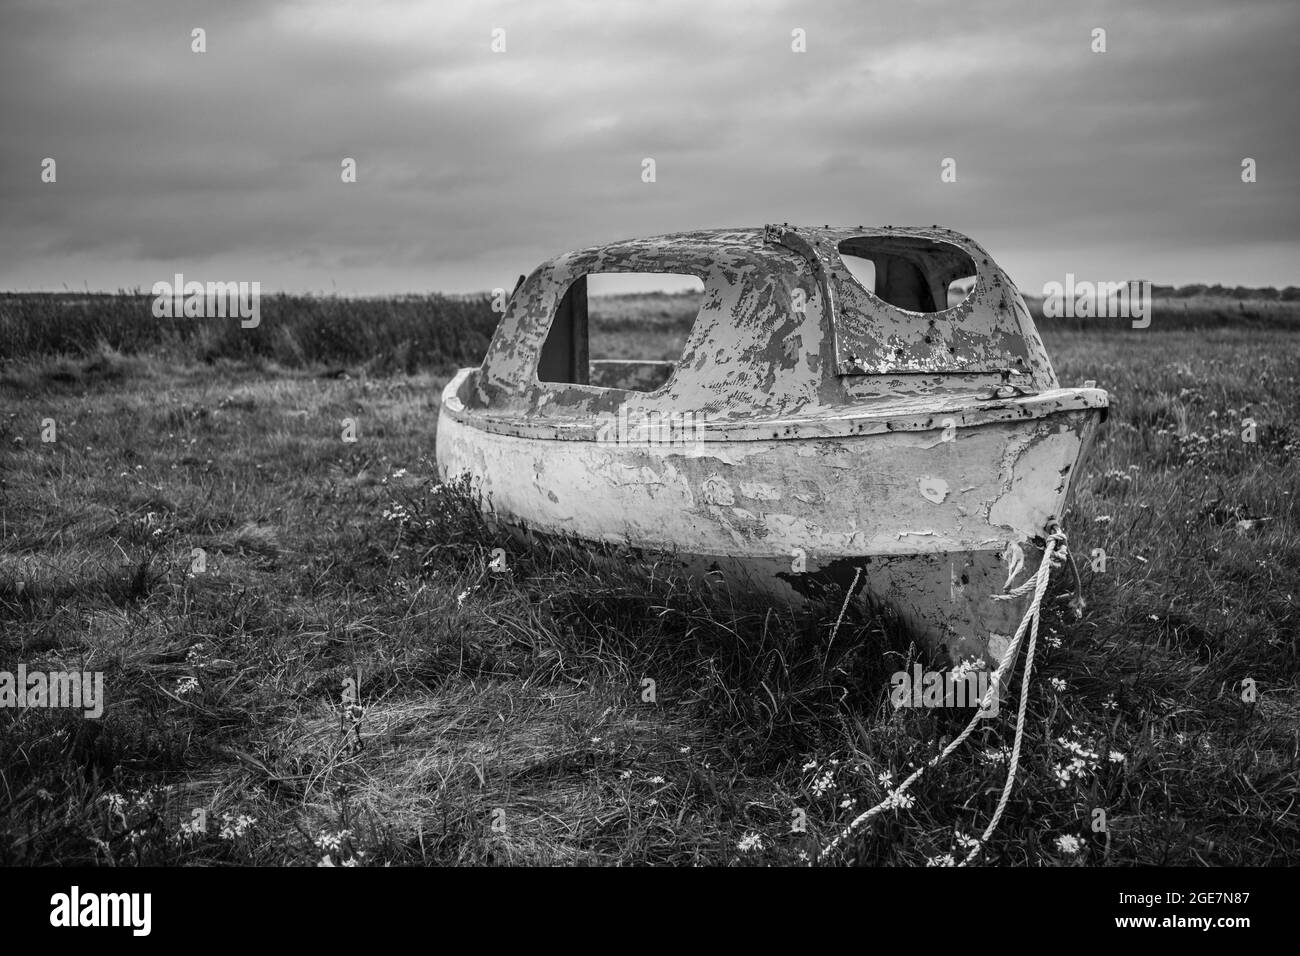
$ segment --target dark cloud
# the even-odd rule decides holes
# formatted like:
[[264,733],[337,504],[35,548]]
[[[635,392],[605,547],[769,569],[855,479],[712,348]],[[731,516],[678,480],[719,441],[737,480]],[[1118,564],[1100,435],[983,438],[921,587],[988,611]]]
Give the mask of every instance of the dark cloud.
[[[147,286],[176,271],[204,277],[259,279],[265,289],[358,291],[467,290],[507,284],[549,254],[607,239],[704,226],[789,222],[946,223],[981,240],[1027,290],[1062,274],[1253,284],[1295,284],[1298,257],[1294,36],[1300,13],[1293,3],[1096,3],[1083,10],[1039,3],[924,3],[883,7],[858,3],[502,3],[65,3],[7,3],[0,14],[0,209],[0,288]],[[1240,183],[1240,161],[1248,155],[1259,162],[1259,183]],[[359,184],[338,181],[344,156],[359,163]],[[58,160],[58,184],[39,182],[40,161]],[[207,29],[208,53],[189,52],[193,27]],[[791,29],[806,29],[808,53],[790,53]],[[492,28],[506,28],[507,53],[489,52]],[[1092,29],[1107,29],[1107,53],[1089,52]],[[958,182],[938,180],[943,157],[957,160]],[[642,158],[656,159],[658,182],[641,182]]]

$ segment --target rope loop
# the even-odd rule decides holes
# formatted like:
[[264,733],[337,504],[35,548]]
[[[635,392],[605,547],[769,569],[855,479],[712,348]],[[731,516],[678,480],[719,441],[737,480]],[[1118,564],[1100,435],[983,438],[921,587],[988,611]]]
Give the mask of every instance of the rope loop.
[[973,862],[995,830],[1004,811],[1014,784],[1022,745],[1031,675],[1038,634],[1040,606],[1046,591],[1051,572],[1063,564],[1068,553],[1066,532],[1054,517],[1046,524],[1044,553],[1037,571],[1022,584],[1002,595],[994,595],[994,599],[1007,600],[1034,591],[1034,596],[990,681],[990,685],[976,714],[961,733],[930,761],[915,771],[882,801],[861,814],[846,826],[818,855],[817,862],[822,861],[876,815],[899,804],[902,796],[923,773],[941,762],[972,734],[1003,682],[1009,676],[1024,636],[1028,633],[1025,670],[1021,688],[1013,746],[1006,780],[996,808],[988,826],[959,866],[965,866]]

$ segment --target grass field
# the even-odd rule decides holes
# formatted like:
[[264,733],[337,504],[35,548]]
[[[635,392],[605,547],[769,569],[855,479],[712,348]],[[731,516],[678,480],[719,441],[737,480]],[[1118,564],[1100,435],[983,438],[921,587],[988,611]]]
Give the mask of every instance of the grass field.
[[[656,579],[521,545],[485,529],[462,493],[431,481],[439,386],[486,342],[493,319],[485,301],[424,298],[391,303],[283,300],[254,340],[226,330],[135,329],[139,303],[108,298],[74,306],[9,298],[0,314],[0,669],[103,671],[107,706],[99,721],[72,711],[0,709],[0,864],[797,864],[964,726],[965,712],[890,708],[887,677],[916,654],[895,624],[850,610],[832,639],[837,606],[810,623],[762,606],[721,605],[670,576]],[[1044,335],[1063,383],[1095,378],[1115,402],[1066,521],[1087,607],[1075,618],[1072,573],[1054,578],[1038,654],[1021,776],[985,861],[1004,865],[1299,864],[1300,586],[1300,323],[1282,304],[1214,300],[1152,329],[1049,324]],[[994,719],[856,841],[845,859],[872,865],[944,863],[987,824],[1004,779],[1011,726]],[[657,347],[632,338],[649,326],[675,335],[694,307],[688,298],[606,306],[625,326],[593,342],[593,356]],[[359,680],[359,709],[340,704],[346,679]],[[196,808],[206,812],[207,829],[180,834]],[[490,569],[493,548],[506,549],[506,572]],[[56,441],[42,441],[43,420],[54,420]],[[343,440],[343,419],[355,421],[355,443]]]

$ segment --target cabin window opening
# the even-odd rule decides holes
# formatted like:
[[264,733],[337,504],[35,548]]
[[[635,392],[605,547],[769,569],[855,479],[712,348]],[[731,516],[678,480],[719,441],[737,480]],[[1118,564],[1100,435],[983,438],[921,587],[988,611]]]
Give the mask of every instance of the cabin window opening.
[[704,285],[698,276],[676,273],[597,272],[580,276],[572,282],[557,305],[539,360],[536,378],[543,382],[647,392],[655,391],[668,381],[679,361],[702,304]]
[[973,289],[976,277],[975,263],[963,250],[947,243],[909,237],[855,237],[839,242],[838,250],[845,269],[856,283],[877,298],[899,308],[918,313],[932,313],[944,311],[961,302]]
[[949,283],[947,293],[947,307],[952,308],[960,304],[971,295],[974,290],[977,278],[974,274],[954,279]]
[[[854,279],[867,291],[875,293],[876,270],[875,263],[870,259],[855,255],[841,253],[841,259]],[[965,300],[973,291],[977,276],[973,273],[958,277],[951,280],[946,291],[946,308],[955,307]]]
[[874,263],[871,259],[856,255],[841,253],[842,260],[855,280],[865,289],[869,292],[874,292],[876,271]]
[[[840,376],[921,374],[994,373],[1007,368],[1027,373],[1027,345],[1011,307],[979,300],[986,274],[978,269],[971,255],[957,244],[934,236],[890,232],[844,238],[835,245],[838,256],[830,258],[828,284],[838,293],[832,319],[836,372]],[[969,319],[977,309],[982,321],[992,323],[981,342],[971,343],[976,329]]]

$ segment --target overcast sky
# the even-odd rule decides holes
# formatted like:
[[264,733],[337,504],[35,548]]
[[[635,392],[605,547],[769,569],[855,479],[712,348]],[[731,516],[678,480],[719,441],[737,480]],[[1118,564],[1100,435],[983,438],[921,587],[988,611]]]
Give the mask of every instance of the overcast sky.
[[[375,293],[508,287],[547,256],[597,242],[694,228],[779,223],[945,224],[980,241],[1027,293],[1071,271],[1081,278],[1263,285],[1300,284],[1300,172],[1296,166],[1299,2],[892,3],[736,0],[522,0],[518,2],[246,2],[2,0],[0,15],[0,289],[147,289],[158,279],[258,280],[269,290]],[[356,158],[358,182],[340,182],[344,157]],[[1242,158],[1257,160],[1257,183],[1241,182]],[[190,52],[195,27],[206,30],[207,53]],[[1106,29],[1106,53],[1091,52],[1093,28]],[[56,159],[57,182],[40,181],[44,158]],[[941,162],[956,160],[956,183],[940,182]],[[505,53],[491,52],[493,28],[505,29]],[[806,53],[791,52],[794,29],[806,30]],[[641,181],[646,157],[656,160],[656,183]]]

